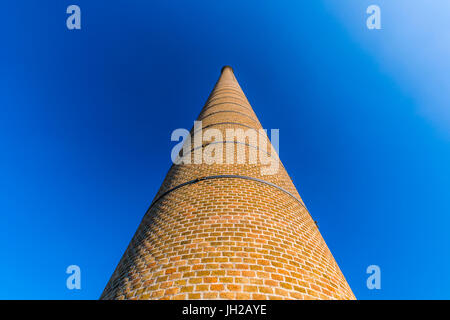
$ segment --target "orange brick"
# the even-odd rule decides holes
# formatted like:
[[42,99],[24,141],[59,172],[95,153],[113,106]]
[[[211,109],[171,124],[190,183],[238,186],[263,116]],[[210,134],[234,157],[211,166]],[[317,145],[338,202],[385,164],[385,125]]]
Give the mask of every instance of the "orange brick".
[[216,292],[207,292],[203,293],[203,298],[206,299],[217,299],[218,295],[218,293]]
[[214,283],[218,281],[218,278],[216,277],[205,277],[204,280],[205,283]]
[[228,290],[233,291],[239,291],[241,290],[241,286],[240,285],[228,284],[227,283],[226,287]]
[[214,284],[210,285],[210,290],[215,291],[220,291],[224,290],[224,285],[222,284]]
[[239,300],[249,300],[251,296],[249,295],[251,294],[245,293],[236,293],[236,299]]
[[219,294],[220,298],[225,299],[234,299],[235,297],[235,293],[229,292],[220,292]]
[[258,292],[258,288],[259,287],[255,286],[244,285],[244,291],[247,292]]

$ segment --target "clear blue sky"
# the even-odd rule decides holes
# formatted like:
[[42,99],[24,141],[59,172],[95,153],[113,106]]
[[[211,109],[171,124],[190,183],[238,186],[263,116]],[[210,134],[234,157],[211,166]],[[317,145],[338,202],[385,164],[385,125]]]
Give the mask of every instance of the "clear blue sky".
[[[450,298],[450,66],[450,2],[446,0],[374,0],[284,1],[95,1],[91,0],[57,1],[7,1],[0,7],[0,298],[39,299],[98,299],[170,166],[171,132],[177,128],[190,128],[225,64],[231,65],[264,128],[280,128],[280,156],[358,299],[423,298]],[[67,291],[65,269],[73,263],[82,267],[82,290]],[[69,32],[66,27],[66,7],[78,3],[82,12],[82,30]],[[365,10],[371,3],[381,6],[382,30],[367,30]],[[378,264],[382,271],[381,290],[369,291],[366,286],[366,266]]]

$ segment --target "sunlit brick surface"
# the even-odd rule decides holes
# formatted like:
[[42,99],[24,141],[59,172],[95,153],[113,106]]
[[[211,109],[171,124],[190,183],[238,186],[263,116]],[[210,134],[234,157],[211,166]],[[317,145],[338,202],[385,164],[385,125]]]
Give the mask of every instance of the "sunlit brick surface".
[[[262,165],[259,161],[253,164],[204,164],[172,165],[150,209],[144,217],[137,231],[102,294],[101,299],[355,299],[353,294],[281,162],[276,174],[262,175],[260,170]],[[220,130],[224,133],[227,128],[262,128],[258,120],[235,78],[231,68],[224,68],[220,78],[198,118],[203,121],[203,129],[212,128]],[[179,187],[183,183],[217,175],[234,175],[198,181]],[[252,146],[244,146],[248,152]],[[262,180],[248,180],[253,178]]]

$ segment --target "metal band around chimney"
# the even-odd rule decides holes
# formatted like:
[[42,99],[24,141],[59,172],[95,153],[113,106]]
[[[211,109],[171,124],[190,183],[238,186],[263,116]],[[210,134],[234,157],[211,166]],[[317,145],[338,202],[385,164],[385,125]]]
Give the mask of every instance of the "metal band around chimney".
[[245,96],[245,95],[242,91],[237,88],[233,86],[233,88],[229,87],[225,87],[217,88],[213,89],[213,90],[209,96],[208,98],[219,92],[227,90],[230,90]]
[[222,110],[220,111],[216,111],[208,114],[204,116],[201,117],[203,118],[198,119],[198,121],[202,121],[207,118],[216,114],[223,113],[234,113],[242,115],[248,118],[256,123],[258,123],[258,120],[255,119],[249,115],[242,112],[231,110]]
[[219,99],[230,98],[238,99],[244,102],[249,104],[248,100],[240,94],[232,92],[218,92],[211,96],[207,99],[206,104],[208,104],[215,100]]
[[191,136],[200,131],[213,126],[222,125],[229,125],[227,124],[237,125],[249,128],[249,129],[258,130],[258,128],[254,128],[245,124],[237,122],[233,122],[227,121],[229,122],[223,122],[213,123],[205,126],[195,131],[191,134]]
[[294,195],[290,192],[281,187],[274,184],[270,182],[260,179],[252,177],[239,175],[213,175],[211,176],[207,176],[191,180],[180,184],[166,191],[153,201],[147,211],[148,212],[153,206],[156,203],[161,199],[170,193],[176,190],[185,186],[197,183],[203,181],[207,180],[220,179],[241,179],[259,182],[276,188],[281,191],[287,194],[295,200],[307,211],[311,218],[313,218],[309,212],[301,200],[300,200]]
[[221,102],[213,104],[210,105],[206,104],[204,108],[200,111],[203,112],[211,108],[219,105],[228,104],[236,105],[241,107],[250,111],[254,111],[251,108],[251,107],[241,104],[233,102]]

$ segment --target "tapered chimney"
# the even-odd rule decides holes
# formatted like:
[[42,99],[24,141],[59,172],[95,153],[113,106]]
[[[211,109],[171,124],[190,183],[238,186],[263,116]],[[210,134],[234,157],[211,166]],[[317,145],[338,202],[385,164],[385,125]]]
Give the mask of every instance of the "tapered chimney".
[[[190,137],[172,166],[102,294],[101,299],[355,299],[351,290],[290,178],[265,134],[258,134],[258,141],[247,137],[242,141],[229,137],[229,132],[264,132],[258,119],[237,81],[232,68],[226,65],[221,71],[221,75],[198,117],[196,126],[190,131]],[[200,142],[193,137],[200,133],[205,134]],[[256,160],[250,161],[250,154],[257,155]]]

